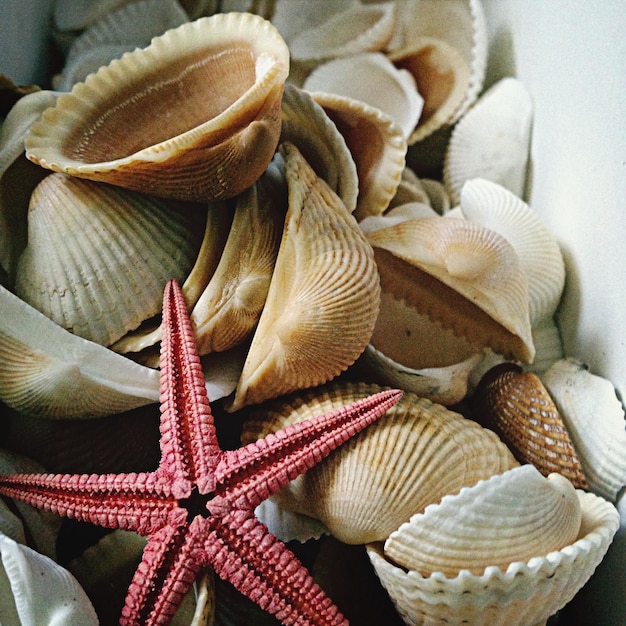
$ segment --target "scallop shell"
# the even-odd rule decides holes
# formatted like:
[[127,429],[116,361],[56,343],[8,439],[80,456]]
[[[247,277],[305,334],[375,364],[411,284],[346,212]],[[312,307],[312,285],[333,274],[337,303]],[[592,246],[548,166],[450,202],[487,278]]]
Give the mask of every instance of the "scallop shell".
[[[341,452],[331,454],[327,459],[292,482],[274,497],[281,506],[320,520],[336,538],[346,543],[363,543],[384,539],[402,523],[431,503],[448,494],[517,465],[512,455],[492,432],[457,414],[414,394],[407,393],[380,420],[342,446]],[[290,423],[298,422],[310,416],[343,405],[379,390],[379,386],[343,382],[300,393],[260,408],[244,425],[243,442],[255,440]]]
[[197,207],[170,206],[161,200],[126,190],[54,173],[43,179],[32,194],[28,214],[28,244],[19,259],[16,280],[16,294],[64,328],[82,337],[107,346],[161,310],[163,288],[167,280],[174,277],[182,281],[193,265],[200,242],[195,240],[198,227],[205,219]]
[[145,48],[129,52],[75,86],[70,94],[63,94],[32,128],[26,144],[28,158],[49,169],[127,187],[156,195],[191,200],[210,200],[234,196],[257,180],[269,164],[277,146],[280,130],[280,104],[285,80],[288,73],[288,49],[277,31],[269,22],[250,14],[229,13],[199,19],[168,31]]
[[281,151],[285,159],[288,190],[288,209],[281,243],[266,303],[251,344],[231,408],[233,410],[301,388],[314,386],[332,379],[353,363],[365,348],[372,332],[378,312],[380,289],[378,275],[371,250],[353,217],[324,181],[317,176],[293,144],[286,142]]
[[0,285],[0,298],[3,313],[0,317],[0,399],[16,409],[33,416],[53,418],[72,418],[95,417],[123,412],[159,400],[159,375],[157,371],[139,365],[99,345],[69,333]]
[[553,316],[560,301],[565,281],[565,267],[563,257],[556,238],[533,209],[513,193],[498,183],[480,178],[469,180],[465,183],[461,192],[460,206],[463,214],[470,221],[487,227],[501,234],[511,243],[517,254],[528,279],[529,299],[529,310],[531,325],[535,326]]
[[533,104],[529,93],[520,80],[506,77],[491,87],[462,118],[453,131],[446,151],[444,167],[444,182],[454,204],[458,203],[464,183],[474,178],[483,178],[499,184],[508,189],[516,196],[523,197],[525,191],[533,116]]
[[582,516],[580,531],[575,541],[561,550],[534,557],[525,562],[515,562],[504,571],[490,565],[480,576],[463,570],[455,578],[447,578],[439,571],[425,578],[416,571],[408,571],[395,565],[386,559],[379,544],[367,545],[367,551],[371,562],[405,623],[432,626],[448,623],[465,624],[469,626],[525,626],[543,623],[571,600],[581,587],[587,582],[605,554],[619,526],[619,514],[613,505],[595,495],[577,490]]
[[493,368],[483,376],[475,392],[475,399],[477,411],[476,419],[499,434],[521,463],[531,463],[545,475],[557,472],[568,478],[576,487],[587,488],[587,481],[567,429],[550,395],[539,378],[534,373],[524,372],[516,364],[504,363]]
[[540,374],[544,372],[556,362],[565,356],[564,348],[560,330],[554,318],[549,317],[535,325],[532,329],[533,343],[536,349],[536,354],[532,364],[525,366],[525,371],[530,371],[536,374]]
[[626,483],[626,426],[624,410],[616,394],[616,390],[610,381],[589,371],[588,366],[576,359],[571,358],[558,361],[540,377],[555,403],[569,432],[588,481],[590,489],[596,493],[614,502],[618,493]]
[[239,195],[230,233],[218,266],[213,276],[192,310],[191,319],[198,351],[202,355],[210,352],[228,350],[246,339],[256,327],[266,300],[278,252],[286,210],[286,188],[284,177],[278,166],[273,166],[251,187]]
[[383,291],[399,299],[464,337],[480,348],[488,346],[497,351],[527,362],[531,362],[534,355],[528,310],[527,281],[515,251],[503,237],[491,230],[460,219],[434,217],[406,221],[368,234],[367,238],[374,248]]

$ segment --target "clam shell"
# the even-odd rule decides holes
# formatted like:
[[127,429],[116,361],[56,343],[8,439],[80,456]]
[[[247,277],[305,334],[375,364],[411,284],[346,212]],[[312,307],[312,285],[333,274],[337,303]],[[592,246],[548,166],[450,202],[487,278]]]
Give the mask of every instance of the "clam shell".
[[570,358],[557,361],[540,378],[554,401],[569,432],[588,481],[590,489],[596,493],[614,502],[618,493],[626,483],[626,426],[624,410],[613,385],[610,381],[589,371],[588,367],[580,360]]
[[453,203],[459,203],[464,182],[475,178],[482,178],[498,183],[519,197],[523,197],[525,191],[534,107],[529,93],[520,80],[506,77],[491,87],[462,118],[453,131],[446,152],[444,166],[444,183]]
[[54,27],[60,31],[79,31],[85,29],[108,13],[116,10],[133,0],[93,0],[87,4],[81,0],[58,0],[54,3],[53,16]]
[[69,333],[0,285],[0,298],[3,313],[0,317],[0,399],[16,409],[34,416],[53,418],[72,418],[97,417],[118,413],[151,403],[159,401],[159,371],[141,366],[99,345]]
[[382,290],[449,328],[481,348],[488,346],[497,351],[527,362],[531,361],[534,355],[528,310],[527,280],[515,251],[507,241],[494,231],[457,218],[432,217],[406,221],[367,234],[368,241],[372,244],[381,279]]
[[[327,459],[292,482],[274,497],[282,507],[319,519],[337,539],[346,543],[364,543],[384,539],[402,523],[431,503],[448,494],[517,465],[512,455],[493,433],[441,406],[406,392],[398,403],[382,418],[342,446],[340,453],[333,453]],[[376,385],[339,382],[313,390],[302,392],[263,407],[252,413],[252,419],[245,422],[242,438],[244,442],[255,440],[288,424],[351,402],[381,389]]]
[[490,565],[505,571],[511,563],[528,559],[561,549],[577,539],[581,523],[580,504],[574,488],[568,480],[557,473],[544,477],[531,465],[524,465],[462,489],[458,494],[445,496],[440,502],[427,506],[423,513],[416,514],[391,534],[384,544],[384,554],[390,560],[410,571],[416,571],[426,577],[438,571],[450,579],[466,569],[479,577]]
[[550,395],[541,381],[534,373],[523,372],[517,364],[505,363],[493,368],[483,376],[475,392],[475,399],[477,411],[476,419],[499,434],[521,463],[531,463],[545,475],[557,472],[568,478],[576,487],[587,488],[587,481],[568,431]]
[[204,219],[202,212],[195,207],[170,206],[162,200],[115,187],[54,173],[42,180],[32,194],[28,214],[28,244],[18,260],[16,282],[16,294],[64,328],[82,337],[103,345],[109,345],[161,310],[163,288],[168,279],[175,278],[182,281],[193,265],[199,245],[196,234]]
[[318,385],[332,379],[353,364],[368,343],[378,312],[380,292],[379,280],[371,249],[353,217],[324,181],[317,176],[293,144],[287,142],[282,146],[288,187],[288,207],[282,239],[266,302],[251,344],[231,408],[233,410],[302,388]]
[[554,318],[550,317],[536,324],[532,329],[533,343],[536,349],[536,354],[532,364],[525,366],[525,370],[538,374],[543,373],[557,361],[565,357],[564,348],[560,330]]
[[526,562],[514,562],[505,571],[490,566],[479,576],[463,570],[455,578],[447,578],[439,571],[425,578],[416,571],[408,571],[395,565],[386,559],[379,544],[368,544],[367,551],[371,562],[405,623],[433,626],[445,623],[460,623],[472,626],[524,626],[542,623],[571,600],[578,591],[588,580],[604,556],[619,526],[619,514],[613,505],[595,495],[577,490],[582,516],[580,531],[576,540],[560,550],[531,558]]
[[274,154],[280,131],[280,103],[288,68],[288,50],[282,38],[269,22],[250,14],[228,13],[200,19],[184,24],[153,39],[149,46],[126,54],[75,86],[70,94],[63,94],[32,128],[26,144],[28,158],[47,168],[77,176],[106,182],[162,196],[191,200],[211,200],[234,196],[260,177]]
[[513,193],[498,183],[479,178],[470,180],[465,183],[461,192],[460,206],[464,217],[471,221],[496,231],[506,238],[516,251],[528,280],[529,300],[529,312],[531,325],[535,326],[553,316],[560,301],[565,281],[565,269],[564,260],[556,238],[539,216],[532,208]]

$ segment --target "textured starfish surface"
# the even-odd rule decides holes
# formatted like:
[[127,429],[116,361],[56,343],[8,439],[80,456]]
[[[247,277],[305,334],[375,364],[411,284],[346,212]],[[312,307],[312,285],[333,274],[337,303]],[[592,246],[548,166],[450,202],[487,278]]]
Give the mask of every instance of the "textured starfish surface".
[[161,460],[155,472],[93,475],[55,474],[19,474],[0,476],[0,493],[62,515],[110,528],[131,529],[149,538],[128,591],[120,623],[137,625],[168,624],[201,568],[208,567],[285,624],[315,625],[344,624],[348,622],[294,554],[253,515],[257,505],[324,457],[342,443],[386,412],[398,399],[402,392],[386,391],[317,418],[294,425],[247,446],[234,450],[222,451],[219,446],[201,368],[183,296],[176,282],[172,281],[165,288],[161,353]]

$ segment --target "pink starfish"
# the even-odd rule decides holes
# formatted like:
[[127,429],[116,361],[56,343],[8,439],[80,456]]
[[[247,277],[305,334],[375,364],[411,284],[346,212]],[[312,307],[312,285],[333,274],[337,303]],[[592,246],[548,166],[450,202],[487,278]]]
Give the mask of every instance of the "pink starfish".
[[314,419],[294,425],[247,446],[227,452],[220,449],[183,296],[176,282],[172,281],[166,286],[163,310],[164,333],[161,350],[161,461],[155,472],[95,475],[52,474],[21,474],[0,476],[0,493],[62,515],[110,528],[130,529],[149,538],[129,589],[120,623],[137,625],[168,624],[199,571],[208,565],[266,611],[273,614],[285,624],[315,625],[346,624],[347,620],[313,580],[294,554],[253,516],[255,507],[298,475],[310,468],[342,443],[386,412],[400,398],[400,391],[386,391]]

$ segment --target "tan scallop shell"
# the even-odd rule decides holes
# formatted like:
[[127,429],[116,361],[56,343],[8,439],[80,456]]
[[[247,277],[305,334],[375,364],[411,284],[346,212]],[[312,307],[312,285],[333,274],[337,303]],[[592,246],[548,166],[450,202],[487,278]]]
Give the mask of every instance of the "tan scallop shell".
[[610,381],[589,371],[588,366],[576,359],[570,358],[557,361],[540,378],[554,401],[567,428],[592,491],[614,502],[618,493],[626,483],[626,426],[624,410],[613,385]]
[[324,181],[317,176],[293,144],[287,143],[282,145],[288,189],[288,209],[281,243],[266,302],[239,381],[231,410],[302,388],[321,384],[333,378],[353,364],[368,343],[378,313],[380,293],[379,280],[371,249],[353,217]]
[[280,103],[288,68],[288,49],[275,28],[268,22],[254,15],[231,13],[217,15],[186,23],[154,39],[148,47],[125,54],[75,86],[70,94],[63,94],[32,128],[26,144],[28,158],[47,168],[86,178],[98,180],[158,195],[189,200],[209,200],[234,196],[260,177],[274,154],[280,133]]
[[[443,407],[410,393],[405,393],[398,403],[382,418],[342,446],[341,451],[335,453],[281,490],[275,498],[282,507],[319,519],[335,537],[346,543],[363,543],[384,539],[402,523],[445,495],[516,466],[513,456],[492,432]],[[243,436],[245,442],[257,439],[290,423],[298,422],[310,416],[348,403],[380,389],[377,385],[337,382],[317,389],[299,393],[261,408],[254,419],[245,422]]]
[[619,514],[615,507],[598,496],[577,490],[582,517],[580,530],[575,541],[560,550],[534,556],[527,561],[512,563],[505,571],[489,565],[480,576],[463,570],[454,578],[448,578],[438,571],[426,578],[416,571],[407,571],[385,558],[380,544],[367,545],[368,557],[405,623],[432,626],[443,624],[466,624],[470,626],[527,626],[531,624],[542,624],[572,599],[588,580],[604,556],[619,526]]
[[520,462],[531,463],[545,475],[557,472],[568,478],[576,487],[587,488],[587,481],[568,431],[550,395],[539,378],[535,374],[523,371],[517,364],[505,363],[494,367],[483,376],[475,392],[476,420],[494,430],[511,449]]
[[197,206],[179,206],[134,192],[53,172],[41,181],[32,195],[28,215],[28,243],[18,262],[15,291],[18,296],[73,333],[103,345],[109,345],[161,310],[163,288],[168,279],[173,278],[182,281],[193,265],[200,243],[197,239],[198,226],[203,227],[205,216]]
[[428,217],[404,222],[366,234],[374,249],[383,291],[405,301],[419,312],[429,316],[481,348],[487,346],[526,362],[532,361],[534,354],[528,312],[528,294],[527,281],[515,251],[505,239],[494,231],[457,218]]

